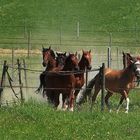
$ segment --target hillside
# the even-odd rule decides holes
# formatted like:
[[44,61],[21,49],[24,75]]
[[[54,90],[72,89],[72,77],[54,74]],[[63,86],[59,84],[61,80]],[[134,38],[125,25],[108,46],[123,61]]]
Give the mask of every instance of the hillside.
[[112,30],[127,27],[125,28],[130,28],[134,27],[136,22],[137,22],[138,25],[140,22],[139,16],[140,14],[140,1],[138,0],[133,1],[129,0],[90,0],[92,1],[86,0],[83,1],[79,0],[62,0],[58,1],[54,0],[26,0],[21,2],[20,0],[2,0],[0,3],[1,7],[0,8],[1,24],[12,25],[21,25],[21,20],[26,19],[28,24],[35,25],[33,24],[34,22],[36,26],[41,26],[44,24],[40,22],[46,22],[45,25],[53,26],[54,25],[58,23],[66,24],[69,23],[73,23],[77,21],[79,21],[86,28],[96,26],[97,29],[101,29]]
[[[25,0],[21,2],[20,0],[1,0],[0,3],[0,37],[3,38],[17,37],[20,38],[27,36],[26,34],[30,31],[33,39],[41,39],[40,44],[44,40],[49,44],[68,44],[72,43],[78,45],[85,44],[89,45],[93,45],[93,42],[99,42],[101,41],[105,42],[104,45],[108,45],[109,39],[109,33],[111,32],[113,36],[115,42],[117,41],[130,43],[134,44],[134,42],[140,43],[139,37],[140,38],[139,30],[140,18],[140,1],[138,0],[133,1],[129,0],[83,0],[85,1],[77,0],[58,0],[60,1],[52,0]],[[78,36],[77,34],[78,22],[79,24],[79,28],[80,36],[79,41],[87,41],[85,42],[75,43],[74,40]],[[62,43],[63,39],[64,40],[69,40],[64,42]],[[92,41],[92,43],[89,42]]]

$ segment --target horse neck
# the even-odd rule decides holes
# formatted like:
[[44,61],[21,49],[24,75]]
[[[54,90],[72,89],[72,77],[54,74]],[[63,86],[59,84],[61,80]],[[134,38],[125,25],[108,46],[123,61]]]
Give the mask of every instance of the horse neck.
[[46,69],[46,71],[52,70],[52,69],[56,67],[56,60],[53,58],[51,58],[48,63],[48,65]]
[[78,64],[80,69],[81,70],[85,70],[86,67],[84,63],[84,60],[83,55],[82,57]]
[[134,78],[135,80],[135,75],[130,65],[128,67],[123,70],[123,72],[125,76],[128,80],[128,82],[131,81],[129,82],[133,82]]
[[65,71],[71,71],[72,69],[72,67],[68,64],[66,63],[63,68],[62,70]]

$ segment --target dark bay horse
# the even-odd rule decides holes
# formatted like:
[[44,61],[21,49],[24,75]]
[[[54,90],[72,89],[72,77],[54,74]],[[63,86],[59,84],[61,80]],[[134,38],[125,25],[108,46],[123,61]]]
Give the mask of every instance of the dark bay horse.
[[[107,93],[105,97],[105,102],[109,110],[110,110],[109,99],[113,94],[114,93],[120,93],[121,95],[120,101],[118,106],[117,111],[118,112],[122,103],[125,98],[126,102],[126,111],[124,112],[128,113],[129,107],[129,99],[128,94],[130,90],[134,87],[133,80],[134,80],[136,76],[140,76],[140,61],[138,60],[134,61],[131,61],[131,64],[129,66],[122,70],[114,70],[107,68],[106,67],[104,74],[105,72],[105,88],[107,91]],[[87,87],[88,87],[85,93],[87,94],[91,94],[91,89],[92,91],[93,86],[95,86],[94,93],[92,97],[92,104],[94,103],[99,92],[101,88],[101,86],[100,73],[98,73],[89,83]]]
[[[45,75],[45,82],[46,94],[50,102],[54,104],[56,108],[59,104],[59,97],[60,93],[62,93],[62,97],[64,101],[67,97],[69,101],[68,106],[71,111],[73,111],[74,101],[74,95],[75,81],[75,77],[73,73],[74,70],[78,70],[79,68],[78,64],[77,53],[75,54],[69,54],[65,61],[65,64],[61,72],[60,71],[56,71],[50,72]],[[54,97],[55,94],[55,99]]]
[[43,86],[44,88],[45,84],[44,86],[43,84],[45,80],[44,77],[45,79],[45,73],[48,71],[57,71],[62,70],[65,62],[66,57],[66,53],[58,53],[56,52],[57,57],[56,58],[54,51],[50,48],[52,47],[46,48],[43,47],[42,49],[43,61],[42,65],[47,68],[44,70],[46,71],[43,71],[40,75],[40,84],[38,90],[37,88],[37,92],[40,92]]

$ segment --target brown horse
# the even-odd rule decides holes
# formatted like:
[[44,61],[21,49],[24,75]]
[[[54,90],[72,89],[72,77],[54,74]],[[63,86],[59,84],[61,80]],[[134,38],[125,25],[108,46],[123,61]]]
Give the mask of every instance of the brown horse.
[[[125,98],[126,102],[126,113],[128,113],[129,107],[129,101],[128,94],[130,90],[134,87],[133,82],[135,76],[139,76],[140,74],[140,61],[138,60],[136,61],[131,61],[131,64],[126,68],[122,70],[114,70],[107,68],[106,68],[104,72],[105,74],[105,88],[107,91],[107,93],[105,97],[105,102],[109,110],[110,110],[109,99],[113,94],[114,92],[116,93],[120,93],[121,95],[120,101],[118,106],[117,111],[118,112],[122,103]],[[94,93],[92,97],[92,106],[95,101],[98,94],[101,88],[101,82],[100,73],[98,73],[89,83],[87,87],[88,87],[85,93],[88,94],[90,94],[93,87],[95,85]]]
[[40,75],[40,84],[38,90],[37,88],[37,92],[40,92],[42,88],[42,87],[46,86],[42,84],[46,82],[44,82],[45,80],[45,76],[46,72],[51,71],[58,71],[62,70],[65,62],[66,57],[66,53],[57,53],[56,51],[57,57],[55,57],[55,53],[54,52],[51,48],[52,47],[46,48],[43,47],[42,52],[43,57],[43,61],[42,65],[47,68],[44,70],[46,71],[43,71]]
[[91,50],[89,51],[83,51],[83,53],[81,59],[78,64],[79,66],[80,71],[73,75],[75,75],[76,82],[75,89],[76,87],[75,94],[74,92],[75,98],[76,98],[80,90],[81,87],[82,89],[82,85],[83,86],[85,82],[84,75],[86,69],[89,70],[91,70],[92,66],[91,65]]
[[[59,96],[61,92],[62,94],[63,99],[68,98],[69,100],[69,108],[72,112],[73,111],[74,99],[74,95],[75,81],[75,77],[72,71],[74,70],[78,70],[79,69],[78,65],[78,61],[77,56],[76,58],[77,53],[75,54],[69,54],[69,55],[66,59],[65,64],[62,70],[62,72],[56,71],[50,72],[45,75],[45,82],[46,94],[51,104],[52,102],[55,106],[56,108],[59,104]],[[54,97],[55,95],[55,99]],[[69,72],[66,72],[67,71]]]
[[[85,81],[84,76],[85,70],[91,70],[92,66],[91,65],[91,49],[90,51],[86,51],[82,50],[82,54],[83,53],[81,58],[78,64],[80,71],[78,71],[74,74],[75,78],[75,93],[74,91],[75,99],[76,99],[79,92],[83,85],[84,85]],[[67,104],[65,100],[65,98],[63,98],[63,105],[64,105],[63,109],[65,110],[67,108],[66,105],[67,107],[66,103]]]
[[[131,63],[131,61],[133,61],[140,60],[140,56],[133,57],[135,56],[132,57],[130,54],[131,53],[124,53],[123,51],[123,66],[124,68],[128,67]],[[139,77],[136,77],[134,81],[135,82],[135,86],[139,86],[139,81],[140,81]],[[136,85],[136,83],[137,83],[137,84]]]

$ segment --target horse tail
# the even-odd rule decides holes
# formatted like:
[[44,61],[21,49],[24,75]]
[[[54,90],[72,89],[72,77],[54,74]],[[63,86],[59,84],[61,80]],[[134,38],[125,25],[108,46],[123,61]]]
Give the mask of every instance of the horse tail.
[[86,97],[91,95],[91,90],[92,92],[93,87],[95,84],[96,80],[99,76],[99,72],[88,84],[85,90],[82,91],[84,92],[81,92],[79,96],[80,96],[77,100],[77,104],[80,105],[84,102]]
[[41,73],[39,79],[40,77],[40,84],[38,88],[35,92],[37,93],[41,92],[44,86],[45,82],[45,72],[43,72]]

